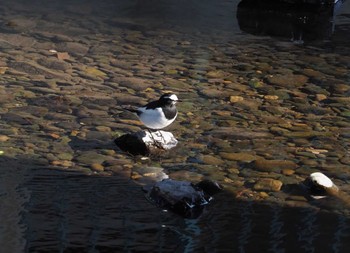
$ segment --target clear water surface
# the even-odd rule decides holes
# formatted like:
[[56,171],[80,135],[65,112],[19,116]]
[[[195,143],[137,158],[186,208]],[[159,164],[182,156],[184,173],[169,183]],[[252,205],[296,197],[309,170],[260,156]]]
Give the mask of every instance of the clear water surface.
[[[239,0],[202,1],[140,0],[103,0],[41,1],[3,0],[0,6],[0,162],[0,252],[286,252],[348,252],[350,233],[349,204],[345,198],[319,202],[307,201],[296,186],[310,173],[317,170],[329,175],[346,195],[350,190],[349,153],[350,105],[350,2],[343,2],[335,16],[326,16],[312,29],[305,30],[283,18],[286,14],[271,15],[271,22],[263,22],[269,17],[250,6],[245,9],[249,19],[237,15]],[[162,90],[173,90],[185,101],[179,105],[179,116],[171,131],[180,139],[180,147],[161,158],[145,160],[119,152],[111,141],[116,135],[140,129],[138,122],[119,108],[125,104],[141,104],[158,96]],[[174,214],[160,210],[146,200],[135,177],[134,169],[148,166],[162,166],[172,178],[195,181],[203,177],[215,179],[227,186],[225,192],[217,196],[198,219],[184,219]],[[256,171],[252,165],[257,158],[292,161],[297,166],[289,170]],[[252,187],[262,178],[271,178],[283,182],[282,190],[261,192]],[[316,39],[309,34],[317,30]],[[233,157],[226,154],[240,154]]]

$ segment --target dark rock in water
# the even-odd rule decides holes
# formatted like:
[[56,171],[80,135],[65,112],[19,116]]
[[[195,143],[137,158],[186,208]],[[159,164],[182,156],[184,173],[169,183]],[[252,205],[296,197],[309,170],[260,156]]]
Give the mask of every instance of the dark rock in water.
[[163,131],[157,131],[153,132],[147,131],[140,131],[133,134],[127,134],[119,137],[115,140],[115,144],[122,150],[131,154],[136,155],[142,155],[155,154],[163,151],[168,150],[176,146],[178,142],[174,137],[172,133]]
[[115,139],[115,143],[120,149],[133,155],[144,155],[148,154],[148,150],[147,147],[143,141],[135,135],[133,134],[125,134]]
[[158,206],[164,209],[169,210],[186,218],[194,219],[200,216],[204,208],[212,199],[212,195],[213,195],[219,192],[223,189],[218,183],[208,180],[204,180],[196,184],[186,181],[178,181],[170,179],[165,179],[159,182],[158,182],[148,191],[146,196],[150,201],[154,203]]

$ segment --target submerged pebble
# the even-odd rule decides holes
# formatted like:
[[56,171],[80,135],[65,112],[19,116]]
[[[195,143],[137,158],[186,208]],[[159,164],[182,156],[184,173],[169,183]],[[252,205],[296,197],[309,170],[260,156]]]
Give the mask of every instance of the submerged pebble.
[[253,187],[254,190],[263,191],[269,191],[276,192],[280,191],[281,188],[283,184],[280,180],[278,180],[267,178],[263,178],[265,179],[261,179],[256,182]]

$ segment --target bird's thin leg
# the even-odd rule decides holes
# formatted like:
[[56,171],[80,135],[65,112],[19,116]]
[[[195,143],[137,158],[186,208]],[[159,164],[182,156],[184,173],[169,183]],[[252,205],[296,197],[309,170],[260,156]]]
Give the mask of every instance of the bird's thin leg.
[[163,142],[165,145],[166,142],[164,137],[160,131],[159,131]]

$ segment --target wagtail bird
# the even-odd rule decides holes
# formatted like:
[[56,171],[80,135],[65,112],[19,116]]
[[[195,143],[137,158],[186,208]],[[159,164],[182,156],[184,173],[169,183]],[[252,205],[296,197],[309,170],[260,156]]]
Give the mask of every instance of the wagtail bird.
[[170,125],[174,121],[177,116],[178,112],[176,106],[176,104],[179,100],[175,94],[171,93],[166,93],[161,96],[158,100],[150,102],[144,106],[140,107],[136,109],[128,109],[128,110],[136,113],[142,123],[148,128],[154,130],[159,130],[164,128]]

